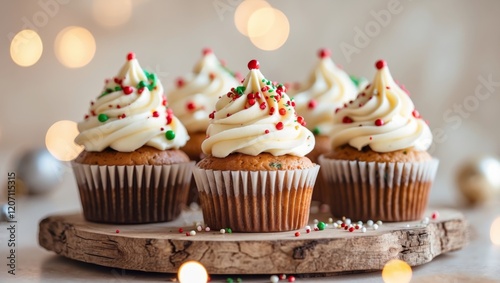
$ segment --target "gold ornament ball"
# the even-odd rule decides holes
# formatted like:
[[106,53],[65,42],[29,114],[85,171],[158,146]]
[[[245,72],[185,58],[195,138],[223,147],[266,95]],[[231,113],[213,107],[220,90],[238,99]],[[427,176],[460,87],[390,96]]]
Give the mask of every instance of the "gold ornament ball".
[[468,202],[469,204],[474,205],[481,204],[494,197],[500,193],[500,161],[494,157],[490,156],[480,156],[467,159],[458,169],[456,175],[456,184],[458,189]]

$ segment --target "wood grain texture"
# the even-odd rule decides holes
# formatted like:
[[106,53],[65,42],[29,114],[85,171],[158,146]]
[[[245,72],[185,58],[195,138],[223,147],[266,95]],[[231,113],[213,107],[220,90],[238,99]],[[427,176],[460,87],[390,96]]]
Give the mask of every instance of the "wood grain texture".
[[[244,233],[220,234],[219,231],[199,232],[193,237],[178,232],[179,226],[178,222],[138,225],[112,225],[100,224],[84,221],[82,214],[56,215],[45,218],[39,223],[39,244],[46,249],[75,260],[111,267],[152,272],[176,273],[180,265],[187,260],[197,260],[205,266],[210,274],[304,274],[360,272],[376,270],[381,270],[386,262],[392,259],[402,259],[412,266],[416,266],[429,262],[438,255],[463,248],[468,243],[468,233],[467,224],[462,214],[452,210],[440,211],[440,218],[425,225],[415,222],[384,223],[378,230],[368,229],[366,233],[356,230],[352,233],[344,230],[328,227],[324,230],[307,233],[302,229],[299,238],[294,235],[295,231],[276,233]],[[311,215],[311,219],[327,220],[328,215]],[[190,216],[195,220],[200,218],[200,211]],[[192,231],[193,227],[185,226],[184,231]]]

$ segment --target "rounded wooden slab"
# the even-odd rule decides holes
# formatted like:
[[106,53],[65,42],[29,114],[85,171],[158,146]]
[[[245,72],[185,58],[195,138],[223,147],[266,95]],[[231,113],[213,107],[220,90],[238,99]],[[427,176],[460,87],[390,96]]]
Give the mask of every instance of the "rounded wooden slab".
[[[68,258],[109,267],[153,272],[176,273],[180,265],[187,260],[195,260],[201,262],[210,274],[276,274],[280,273],[293,274],[333,273],[357,272],[375,270],[381,270],[386,262],[392,259],[401,259],[414,266],[429,262],[438,255],[463,248],[468,242],[467,224],[462,214],[452,210],[441,210],[439,218],[425,225],[417,221],[412,222],[384,223],[377,231],[369,227],[365,234],[358,230],[351,232],[340,229],[334,229],[330,224],[325,230],[308,233],[302,229],[299,237],[294,236],[296,231],[273,233],[240,233],[222,234],[218,231],[199,232],[194,236],[186,236],[185,232],[195,229],[192,225],[183,227],[184,233],[178,233],[182,224],[202,219],[200,211],[184,213],[177,221],[168,223],[135,225],[114,225],[100,224],[84,221],[82,214],[56,215],[45,218],[39,223],[39,244],[46,249]],[[329,215],[311,215],[310,219],[327,220]]]

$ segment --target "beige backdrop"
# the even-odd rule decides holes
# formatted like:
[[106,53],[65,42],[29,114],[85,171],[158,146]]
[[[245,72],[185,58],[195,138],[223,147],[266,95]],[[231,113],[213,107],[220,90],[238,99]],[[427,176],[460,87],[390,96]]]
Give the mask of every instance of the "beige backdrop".
[[[46,130],[55,122],[61,120],[81,121],[90,101],[96,97],[103,86],[103,80],[116,74],[127,52],[134,51],[143,66],[158,72],[164,85],[169,88],[177,77],[186,74],[197,60],[203,47],[211,47],[219,58],[225,59],[230,68],[245,73],[248,59],[259,58],[262,72],[270,79],[282,82],[303,81],[316,61],[316,51],[322,47],[330,48],[335,62],[344,66],[345,71],[372,79],[374,72],[373,62],[380,58],[386,59],[395,78],[407,86],[414,102],[435,133],[435,143],[431,153],[441,160],[438,177],[431,195],[431,204],[453,205],[461,200],[454,187],[453,178],[457,165],[470,156],[481,154],[497,155],[500,136],[498,129],[500,81],[500,1],[425,1],[421,0],[377,1],[269,1],[271,5],[285,12],[290,23],[290,37],[280,49],[273,51],[261,51],[236,30],[233,20],[234,11],[240,0],[159,1],[151,0],[134,1],[131,20],[117,28],[103,28],[92,18],[92,1],[60,0],[29,1],[3,1],[0,20],[0,75],[2,87],[0,105],[0,147],[2,151],[21,152],[28,148],[43,146]],[[94,58],[86,67],[69,70],[57,61],[54,51],[54,40],[59,31],[70,25],[82,26],[93,33],[97,48]],[[30,67],[19,67],[11,60],[9,52],[11,35],[30,25],[38,31],[44,43],[44,51],[38,63]]]

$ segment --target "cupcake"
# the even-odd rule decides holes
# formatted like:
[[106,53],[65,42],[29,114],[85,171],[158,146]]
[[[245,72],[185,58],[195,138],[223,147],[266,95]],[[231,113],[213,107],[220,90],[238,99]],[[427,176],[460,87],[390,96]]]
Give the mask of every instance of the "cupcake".
[[233,88],[219,99],[215,106],[215,110],[210,114],[211,122],[207,130],[207,137],[202,144],[202,149],[206,156],[195,167],[193,171],[198,188],[205,224],[212,228],[229,228],[238,232],[267,232],[288,231],[304,227],[308,221],[311,197],[319,166],[304,156],[314,148],[315,141],[314,136],[304,125],[304,117],[297,116],[294,106],[294,102],[287,96],[285,86],[267,80],[259,70],[259,63],[253,59],[248,65],[250,71],[240,86]]
[[[185,126],[190,137],[189,141],[181,149],[189,156],[191,160],[200,161],[202,156],[201,145],[205,138],[206,134],[206,130],[210,121],[208,117],[220,96],[224,94],[232,87],[236,87],[239,83],[235,77],[234,73],[231,72],[220,62],[211,49],[206,48],[202,51],[203,56],[199,62],[194,67],[193,72],[183,78],[177,79],[176,88],[167,93],[169,104],[176,112],[177,117]],[[197,190],[194,180],[191,184],[190,195],[190,201],[197,201]]]
[[333,216],[344,216],[359,220],[378,219],[385,221],[407,221],[420,219],[425,211],[429,192],[438,167],[438,160],[432,157],[427,151],[432,142],[432,135],[428,126],[420,116],[409,96],[393,79],[385,62],[381,60],[376,63],[377,71],[373,81],[363,92],[359,93],[356,99],[345,106],[336,110],[333,128],[331,132],[332,151],[319,157],[319,161],[322,167],[322,176],[330,188],[328,197]]
[[[330,51],[326,49],[321,49],[318,53],[319,61],[311,73],[307,82],[300,84],[299,88],[291,92],[290,95],[295,100],[297,113],[305,118],[307,122],[306,126],[314,133],[316,141],[315,148],[306,156],[317,164],[319,155],[331,151],[331,144],[329,134],[333,126],[334,109],[341,107],[346,103],[356,98],[357,92],[357,88],[348,74],[334,64],[330,56]],[[316,183],[314,193],[312,199],[318,201],[324,202],[327,188],[323,183],[323,179],[319,178]]]
[[104,90],[91,105],[89,112],[78,126],[79,134],[74,141],[78,144],[84,146],[84,151],[72,162],[85,218],[90,221],[110,223],[144,223],[170,221],[178,216],[187,200],[189,184],[194,164],[184,152],[179,150],[189,139],[186,129],[167,107],[162,85],[155,74],[142,69],[133,53],[129,53],[125,64],[114,78],[106,80]]

